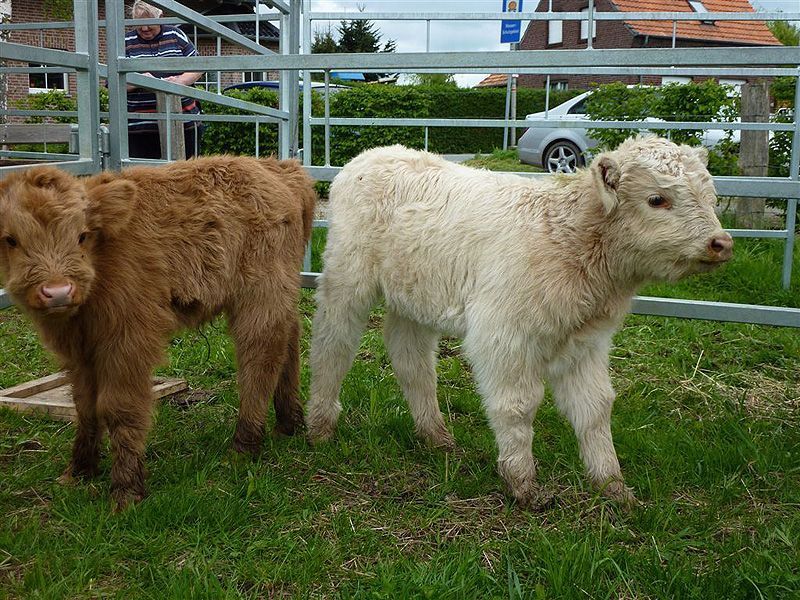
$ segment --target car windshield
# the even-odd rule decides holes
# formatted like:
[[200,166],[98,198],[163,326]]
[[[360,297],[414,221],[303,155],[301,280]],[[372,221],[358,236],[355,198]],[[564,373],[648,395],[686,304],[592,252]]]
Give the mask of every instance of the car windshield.
[[567,112],[567,114],[585,114],[585,108],[586,100],[585,98],[570,108]]

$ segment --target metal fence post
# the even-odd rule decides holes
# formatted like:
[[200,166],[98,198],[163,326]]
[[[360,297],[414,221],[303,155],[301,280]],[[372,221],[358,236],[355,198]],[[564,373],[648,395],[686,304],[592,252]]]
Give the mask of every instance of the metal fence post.
[[76,53],[88,55],[88,65],[86,70],[80,70],[76,73],[78,105],[78,120],[79,154],[82,159],[91,159],[95,171],[101,170],[100,151],[99,93],[98,64],[98,36],[97,23],[98,7],[97,0],[74,0],[75,45]]
[[[784,252],[782,283],[785,289],[790,288],[793,263],[793,255],[796,230],[797,198],[790,198],[787,204],[786,224],[787,234]],[[800,115],[800,68],[799,66],[795,89],[794,126],[790,163],[790,178],[800,187],[800,119],[797,119]]]
[[109,136],[110,152],[109,167],[117,171],[128,158],[127,86],[127,74],[118,72],[118,60],[125,57],[124,40],[124,4],[114,0],[106,0],[106,34],[109,96]]

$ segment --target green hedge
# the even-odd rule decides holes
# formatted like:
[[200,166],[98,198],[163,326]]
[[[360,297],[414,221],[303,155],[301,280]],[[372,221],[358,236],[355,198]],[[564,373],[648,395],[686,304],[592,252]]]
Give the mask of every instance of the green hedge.
[[[483,89],[465,89],[430,86],[391,86],[363,85],[331,95],[330,110],[331,117],[391,118],[503,118],[505,109],[505,88]],[[424,148],[424,127],[336,126],[331,129],[331,164],[342,165],[365,149],[398,143],[415,148]],[[441,153],[469,153],[489,152],[502,145],[503,128],[431,128],[429,132],[429,150]],[[255,149],[253,124],[208,123],[202,150],[208,154],[224,153],[253,154]],[[523,119],[526,114],[545,110],[545,90],[523,88],[518,90],[518,116]],[[255,89],[229,92],[231,96],[273,107],[277,106],[276,92]],[[277,127],[264,125],[260,131],[260,144],[262,155],[277,151]],[[313,163],[321,165],[324,149],[324,128],[316,125],[313,129]],[[581,92],[577,90],[551,93],[551,107]],[[239,114],[239,111],[204,103],[203,112],[219,114]],[[312,111],[315,117],[323,115],[323,99],[314,92]]]

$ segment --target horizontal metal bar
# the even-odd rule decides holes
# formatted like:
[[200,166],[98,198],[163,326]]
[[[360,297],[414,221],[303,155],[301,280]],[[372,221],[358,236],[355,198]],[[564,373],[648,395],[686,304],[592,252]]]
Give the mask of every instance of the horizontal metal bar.
[[[332,21],[349,20],[394,21],[401,20],[428,21],[446,20],[459,21],[495,21],[512,20],[535,21],[560,20],[588,20],[586,12],[450,12],[368,12],[310,12],[307,17],[312,20],[321,20]],[[789,21],[800,20],[800,12],[718,12],[698,13],[685,11],[681,12],[600,12],[594,11],[593,20],[608,21],[634,20],[639,21],[763,21]]]
[[778,199],[800,198],[800,182],[781,177],[750,177],[716,176],[713,181],[718,195],[723,196],[758,197]]
[[[13,151],[0,150],[0,157],[10,158],[33,159],[38,159],[44,161],[75,161],[80,159],[80,155],[75,154],[56,153],[44,152]],[[41,144],[44,142],[28,142],[28,144],[33,143],[37,143]],[[54,145],[54,142],[48,142],[48,145]]]
[[[93,159],[80,158],[76,160],[60,162],[48,162],[47,166],[56,167],[77,175],[92,174],[96,173]],[[0,180],[12,173],[27,170],[41,165],[31,164],[23,165],[5,166],[0,169]]]
[[26,73],[30,74],[39,73],[72,73],[76,72],[76,68],[56,67],[0,67],[0,73]]
[[[169,24],[174,25],[193,24],[193,22],[180,17],[170,16],[163,16],[159,18],[152,18],[124,19],[125,26],[137,27],[143,25],[160,25]],[[217,15],[205,15],[209,20],[222,24],[226,23],[255,22],[256,18],[255,13],[243,14]],[[281,16],[273,13],[262,13],[258,18],[259,21],[279,21]],[[99,27],[104,27],[106,24],[106,20],[98,20]]]
[[[800,182],[780,177],[767,178],[763,177],[742,177],[718,176],[713,178],[717,194],[721,196],[760,197],[782,200],[790,198],[800,198]],[[312,166],[306,169],[312,177],[319,181],[332,181],[342,167],[328,166],[330,167]],[[533,179],[551,176],[546,173],[520,172],[507,172],[511,174]]]
[[288,112],[231,97],[210,92],[193,87],[185,86],[153,77],[149,77],[136,73],[129,73],[127,78],[128,83],[143,88],[156,90],[206,101],[225,106],[264,115],[279,120],[288,119]]
[[692,130],[745,130],[768,131],[794,131],[794,123],[764,122],[727,122],[723,121],[709,122],[669,121],[606,121],[534,118],[524,120],[531,126],[542,125],[546,127],[558,126],[560,128],[583,129],[591,128],[602,129],[641,129],[645,130],[660,129],[677,130],[681,129]]
[[648,297],[637,297],[633,299],[632,312],[638,314],[718,321],[736,322],[753,324],[792,327],[800,327],[800,309],[794,308],[742,304]]
[[476,69],[489,70],[496,68],[529,68],[553,66],[585,67],[600,66],[610,67],[647,66],[692,66],[707,67],[741,65],[754,66],[773,66],[791,63],[800,63],[800,47],[775,47],[675,49],[671,48],[639,49],[633,52],[629,49],[575,50],[527,50],[507,52],[356,53],[296,55],[187,57],[179,58],[119,58],[119,72],[156,71],[248,71],[309,69],[314,70],[338,70],[357,69],[362,72],[374,70],[387,70],[396,72],[430,68],[451,70],[455,72],[471,72]]
[[137,113],[127,113],[127,117],[131,119],[152,120],[158,121],[170,119],[176,121],[226,122],[237,123],[253,123],[258,122],[262,124],[275,124],[281,120],[265,116],[248,114],[247,115],[215,114],[202,113],[196,114],[186,113],[182,114],[152,113]]
[[0,46],[0,59],[15,60],[42,64],[73,67],[77,69],[88,69],[88,56],[84,54],[31,46],[17,43],[3,42]]
[[[765,325],[792,327],[800,327],[800,309],[791,308],[716,302],[712,302],[636,296],[633,300],[631,313],[638,314],[707,320],[736,322]],[[301,285],[305,288],[316,288],[320,273],[301,272]]]
[[[491,119],[426,119],[404,118],[330,118],[327,122],[332,125],[389,126],[470,127],[505,127],[511,125],[518,127],[535,127],[536,125],[555,126],[565,128],[632,129],[643,130],[656,129],[737,130],[794,131],[794,125],[790,123],[750,123],[728,122],[695,122],[673,121],[656,122],[638,121],[603,121],[552,119],[519,119],[515,120]],[[310,118],[311,125],[324,125],[326,121],[323,117]]]
[[33,116],[73,118],[78,118],[78,111],[59,111],[23,109],[6,109],[4,110],[0,110],[0,116],[4,115],[11,116]]
[[[50,30],[57,29],[74,29],[74,21],[58,21],[56,22],[29,22],[7,23],[0,24],[0,31]],[[188,20],[178,17],[167,16],[159,18],[135,19],[125,19],[124,24],[128,26],[151,25],[163,25],[168,24],[172,25],[191,24]],[[251,14],[210,15],[206,17],[217,23],[236,23],[245,21],[254,22],[256,18],[255,12]],[[273,13],[263,13],[258,17],[260,21],[279,21],[281,16]],[[106,27],[106,20],[101,18],[98,22],[98,27],[102,28]]]
[[786,239],[789,234],[788,230],[763,230],[741,229],[725,229],[732,237],[753,238],[777,238]]

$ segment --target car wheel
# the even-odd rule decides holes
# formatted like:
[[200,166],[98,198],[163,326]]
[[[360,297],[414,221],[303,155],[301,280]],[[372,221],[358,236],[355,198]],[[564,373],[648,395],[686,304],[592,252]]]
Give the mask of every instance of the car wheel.
[[545,170],[551,173],[573,173],[580,167],[584,166],[584,160],[578,147],[571,142],[564,140],[553,143],[546,151],[543,160],[543,166]]

